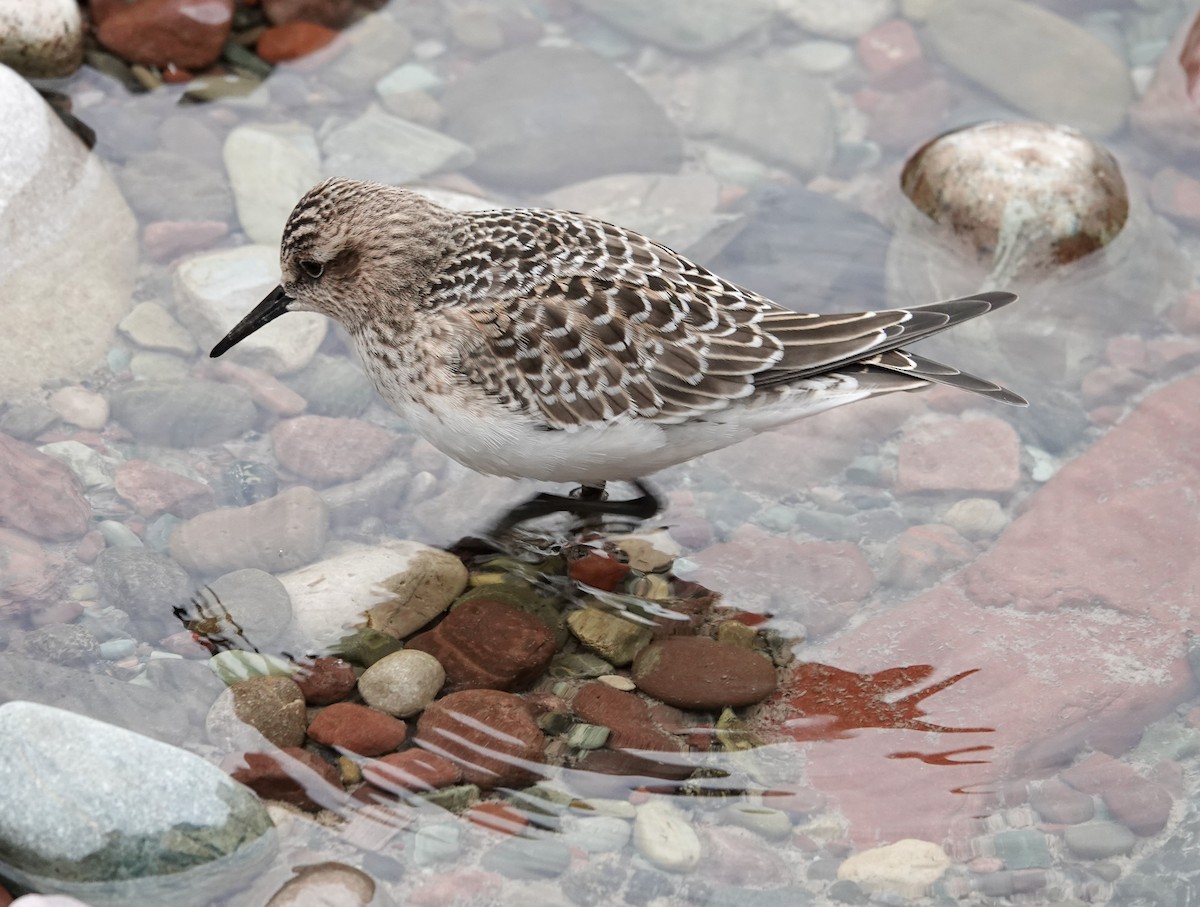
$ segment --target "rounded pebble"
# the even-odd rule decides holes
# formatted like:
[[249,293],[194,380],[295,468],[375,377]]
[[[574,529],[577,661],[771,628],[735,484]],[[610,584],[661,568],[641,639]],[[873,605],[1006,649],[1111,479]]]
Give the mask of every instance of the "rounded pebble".
[[397,717],[407,717],[422,711],[436,696],[446,679],[446,672],[436,658],[422,651],[404,649],[386,656],[369,667],[358,680],[358,689],[365,702],[373,708]]
[[701,843],[691,824],[689,817],[667,800],[653,799],[639,807],[634,823],[633,840],[638,852],[649,862],[661,869],[674,872],[689,872],[699,864],[701,857]]

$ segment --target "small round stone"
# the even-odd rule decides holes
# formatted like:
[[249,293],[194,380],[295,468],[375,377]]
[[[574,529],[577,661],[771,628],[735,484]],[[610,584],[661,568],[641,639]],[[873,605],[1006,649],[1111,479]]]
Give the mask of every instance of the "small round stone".
[[649,862],[661,869],[676,872],[689,872],[699,864],[701,857],[701,843],[687,816],[669,801],[664,799],[656,799],[647,802],[639,808],[634,824],[633,839],[638,852]]
[[446,672],[436,658],[422,651],[404,649],[386,656],[369,667],[358,680],[358,689],[365,702],[373,708],[397,717],[407,717],[422,711],[436,696],[446,679]]
[[686,709],[705,710],[750,705],[761,701],[774,692],[777,684],[776,672],[770,660],[756,652],[735,646],[722,644],[705,637],[670,637],[651,644],[640,653],[633,664],[633,680],[642,691],[670,705]]

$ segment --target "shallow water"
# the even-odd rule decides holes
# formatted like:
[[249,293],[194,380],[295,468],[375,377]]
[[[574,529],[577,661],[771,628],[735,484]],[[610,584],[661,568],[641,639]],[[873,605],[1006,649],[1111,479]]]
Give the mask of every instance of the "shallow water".
[[[242,565],[284,575],[358,546],[404,540],[442,547],[482,534],[537,484],[474,475],[418,439],[365,388],[341,331],[292,314],[264,331],[264,346],[228,357],[261,373],[208,362],[206,349],[273,284],[274,240],[294,199],[319,177],[337,174],[422,184],[459,204],[542,204],[580,209],[649,233],[725,275],[797,309],[839,311],[902,305],[976,291],[989,269],[951,254],[922,231],[897,183],[910,150],[942,132],[985,119],[1052,119],[1078,127],[1117,156],[1134,203],[1127,227],[1111,246],[1069,267],[1016,276],[1019,303],[923,345],[920,352],[995,379],[1030,399],[1025,410],[942,389],[849,406],[655,475],[668,506],[641,534],[666,526],[665,566],[644,570],[636,594],[599,599],[618,609],[681,608],[691,581],[720,595],[707,623],[741,622],[777,664],[782,688],[761,706],[680,713],[668,733],[689,745],[669,758],[652,752],[647,774],[589,769],[583,748],[554,747],[537,789],[508,796],[523,825],[510,837],[408,793],[341,800],[321,818],[275,808],[280,854],[251,887],[223,903],[264,904],[296,867],[331,860],[359,868],[376,882],[376,903],[714,904],[881,902],[1197,904],[1199,703],[1196,698],[1198,415],[1200,208],[1179,188],[1194,160],[1173,155],[1198,111],[1142,95],[1195,8],[1179,2],[1055,3],[1057,35],[1025,3],[961,3],[968,12],[927,23],[927,3],[826,3],[658,5],[617,26],[624,5],[521,3],[466,8],[395,2],[347,30],[343,43],[277,70],[251,95],[187,104],[187,84],[136,95],[90,66],[54,85],[98,136],[93,154],[113,174],[139,225],[134,302],[160,305],[178,324],[116,334],[98,371],[45,382],[86,386],[110,402],[113,416],[89,430],[57,422],[29,435],[37,446],[75,440],[101,458],[74,464],[100,470],[86,497],[108,546],[166,551],[186,569],[185,591]],[[173,609],[208,608],[209,623],[189,624],[210,647],[295,656],[314,648],[313,623],[282,629],[222,618],[220,595],[184,606],[161,589],[113,613],[93,567],[98,539],[77,534],[30,557],[54,557],[54,593],[5,590],[2,696],[68,705],[218,760],[237,747],[214,732],[209,709],[221,689]],[[290,497],[288,545],[249,557],[222,547],[214,524],[170,541],[187,518],[219,506],[247,506],[307,484],[320,493]],[[212,490],[164,515],[123,490],[117,467],[132,460],[170,469]],[[505,542],[542,589],[575,607],[596,601],[543,558],[575,538],[553,523],[544,538]],[[50,603],[109,647],[69,663],[60,646],[22,635],[61,620]],[[360,420],[354,437],[280,438],[304,403],[309,413]],[[213,399],[184,419],[162,382],[203,382]],[[632,823],[635,810],[664,800],[677,812],[643,819],[668,841],[665,858]],[[551,675],[534,683],[546,712],[565,688]],[[478,557],[467,564],[475,574],[525,572]],[[112,683],[148,685],[157,697],[111,694]],[[877,848],[904,840],[895,870]]]

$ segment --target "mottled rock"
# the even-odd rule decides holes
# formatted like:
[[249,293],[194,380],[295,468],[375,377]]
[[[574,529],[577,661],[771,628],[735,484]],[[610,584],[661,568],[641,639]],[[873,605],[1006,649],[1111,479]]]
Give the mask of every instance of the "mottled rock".
[[241,365],[232,361],[221,361],[212,366],[212,374],[247,391],[256,405],[276,415],[286,417],[297,416],[306,409],[306,401],[299,395],[273,376],[263,370]]
[[[632,693],[618,690],[599,681],[586,684],[578,690],[571,702],[572,712],[578,717],[597,726],[608,727],[610,734],[606,745],[608,750],[623,754],[630,750],[676,754],[684,752],[688,748],[676,733],[679,727],[665,727],[660,720],[660,713],[653,711],[646,700]],[[692,768],[666,760],[661,763],[631,754],[632,758],[625,763],[627,771],[686,778]]]
[[628,665],[644,647],[650,643],[653,633],[648,627],[616,614],[603,611],[595,607],[587,607],[571,612],[567,617],[567,624],[572,634],[585,646],[595,652],[613,666]]
[[317,742],[364,756],[377,756],[394,751],[403,743],[407,735],[407,727],[404,722],[375,709],[354,703],[340,702],[331,705],[320,711],[308,727],[308,735]]
[[256,797],[199,756],[90,718],[37,704],[13,701],[0,706],[0,737],[21,743],[0,751],[0,809],[6,817],[0,836],[0,848],[5,854],[4,877],[35,891],[78,895],[91,904],[169,903],[183,905],[199,904],[246,884],[274,854],[276,841],[270,818]]
[[56,664],[82,666],[96,661],[99,654],[99,644],[95,637],[87,628],[73,624],[52,623],[37,628],[23,635],[9,650],[45,662]]
[[464,779],[483,788],[516,787],[528,784],[537,777],[536,766],[544,762],[544,738],[523,701],[512,694],[495,690],[468,690],[447,695],[426,708],[418,721],[417,740],[419,744],[459,764],[462,768]]
[[253,677],[235,683],[220,694],[210,710],[206,724],[209,738],[216,745],[231,749],[256,750],[265,748],[264,739],[277,748],[298,747],[304,742],[306,718],[304,697],[296,684],[288,677],[274,675]]
[[55,541],[77,538],[85,533],[91,525],[92,508],[84,497],[78,480],[68,467],[58,460],[6,435],[0,434],[0,522],[39,538]]
[[123,386],[111,398],[113,417],[132,432],[138,439],[147,443],[181,447],[203,446],[239,437],[253,426],[257,418],[257,411],[250,397],[243,389],[226,384],[192,380],[188,381],[142,381]]
[[[1127,66],[1103,40],[1081,27],[1047,10],[1021,0],[966,0],[936,7],[927,21],[927,34],[935,51],[950,65],[1036,119],[1073,126],[1087,133],[1109,134],[1120,128],[1134,93]],[[1044,91],[1046,85],[1055,85],[1054,92]]]
[[[172,556],[191,571],[211,574],[252,567],[271,573],[294,568],[315,559],[324,547],[328,526],[328,511],[320,496],[310,488],[297,485],[267,500],[241,508],[224,508],[201,514],[180,525],[171,535],[169,547]],[[293,595],[293,607],[299,612],[298,603]]]
[[339,658],[328,656],[322,656],[300,662],[299,670],[293,678],[304,694],[306,703],[311,706],[327,705],[345,699],[355,688],[358,679],[350,663]]
[[127,460],[116,467],[114,478],[117,493],[132,505],[137,513],[144,518],[153,519],[164,513],[170,513],[183,518],[190,518],[213,507],[214,493],[210,486],[145,460]]
[[675,636],[654,642],[640,653],[633,664],[632,677],[640,689],[659,700],[676,707],[703,711],[750,705],[761,701],[774,692],[777,682],[775,670],[769,659],[755,652],[736,646],[724,645],[706,637]]
[[462,772],[458,765],[439,755],[415,747],[399,753],[388,754],[363,765],[363,778],[372,785],[391,792],[436,790],[459,783],[462,779]]
[[[541,190],[609,173],[676,171],[682,159],[682,147],[678,132],[655,102],[615,65],[576,48],[541,48],[511,50],[488,59],[448,87],[443,97],[447,132],[474,148],[477,157],[469,172],[481,181],[512,189]],[[597,131],[596,123],[607,124]]]
[[629,565],[611,556],[595,551],[589,551],[582,556],[569,559],[568,574],[572,579],[581,584],[605,591],[612,591],[630,572]]
[[939,845],[917,839],[903,839],[892,844],[859,852],[847,858],[838,869],[838,879],[853,881],[868,893],[885,892],[912,898],[923,897],[950,866],[950,859]]
[[178,629],[174,611],[186,606],[195,589],[194,584],[187,572],[172,557],[142,548],[112,548],[101,551],[93,565],[93,575],[102,601],[129,614],[137,621],[157,630]]
[[[445,689],[450,692],[473,689],[518,690],[528,686],[545,672],[556,651],[554,634],[543,622],[504,602],[482,598],[467,601],[452,609],[446,618],[431,630],[418,635],[407,641],[408,648],[429,653],[446,671]],[[481,639],[488,639],[486,647],[479,644]]]
[[353,178],[402,184],[415,181],[439,172],[458,170],[470,165],[476,158],[471,147],[454,138],[423,126],[391,115],[372,105],[362,116],[324,135],[321,144],[326,171]]
[[81,66],[84,51],[82,20],[79,8],[72,0],[48,0],[44,3],[30,4],[15,0],[5,0],[0,5],[0,63],[29,78],[57,78],[69,76]]
[[321,483],[340,482],[359,478],[383,460],[393,448],[396,438],[390,433],[370,423],[353,419],[341,419],[312,415],[307,415],[279,422],[271,431],[272,447],[277,458],[283,466],[306,479]]
[[0,611],[11,601],[42,601],[58,597],[59,575],[63,563],[51,554],[35,539],[14,530],[0,529]]
[[406,649],[385,656],[367,668],[358,682],[359,693],[369,706],[397,717],[409,717],[421,711],[434,699],[446,680],[446,672],[436,658],[419,650]]
[[[1195,79],[1196,51],[1194,41],[1195,23],[1184,20],[1161,57],[1152,80],[1129,114],[1132,131],[1141,141],[1169,158],[1190,163],[1200,139],[1200,118],[1197,114],[1191,84]],[[1188,47],[1192,75],[1183,65],[1182,55]]]
[[884,556],[883,573],[888,582],[902,589],[919,589],[931,585],[947,572],[969,562],[974,557],[974,551],[969,542],[950,526],[932,524],[909,527],[896,537]]
[[231,638],[236,647],[257,650],[267,648],[281,636],[291,623],[292,612],[287,592],[280,581],[270,574],[259,569],[247,568],[224,574],[211,582],[196,594],[189,612],[190,628],[210,638]]
[[906,435],[899,446],[896,490],[904,494],[922,492],[1011,493],[1020,482],[1020,441],[1015,431],[1008,423],[992,416],[972,419],[944,419],[923,424]]
[[135,4],[117,7],[104,17],[96,34],[102,44],[127,61],[160,67],[175,66],[185,69],[201,69],[216,61],[229,34],[232,22],[233,0],[140,0]]
[[311,812],[335,806],[343,790],[339,775],[329,763],[312,753],[298,747],[287,747],[276,751],[266,752],[250,752],[232,755],[224,760],[221,767],[236,781],[247,786],[264,799],[281,801]]
[[944,523],[955,530],[964,537],[971,540],[981,540],[995,538],[1008,524],[1009,518],[997,501],[987,498],[964,498],[955,502],[945,514]]

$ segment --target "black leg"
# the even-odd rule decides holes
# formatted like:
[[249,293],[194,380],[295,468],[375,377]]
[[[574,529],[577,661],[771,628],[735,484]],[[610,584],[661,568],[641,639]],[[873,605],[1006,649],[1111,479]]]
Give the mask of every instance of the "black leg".
[[627,500],[608,500],[603,486],[583,486],[569,497],[543,493],[512,509],[499,520],[493,529],[493,533],[501,532],[526,521],[559,512],[569,512],[585,520],[609,515],[641,520],[652,519],[661,509],[661,502],[647,484],[640,480],[634,480],[632,484],[640,491],[639,497]]

